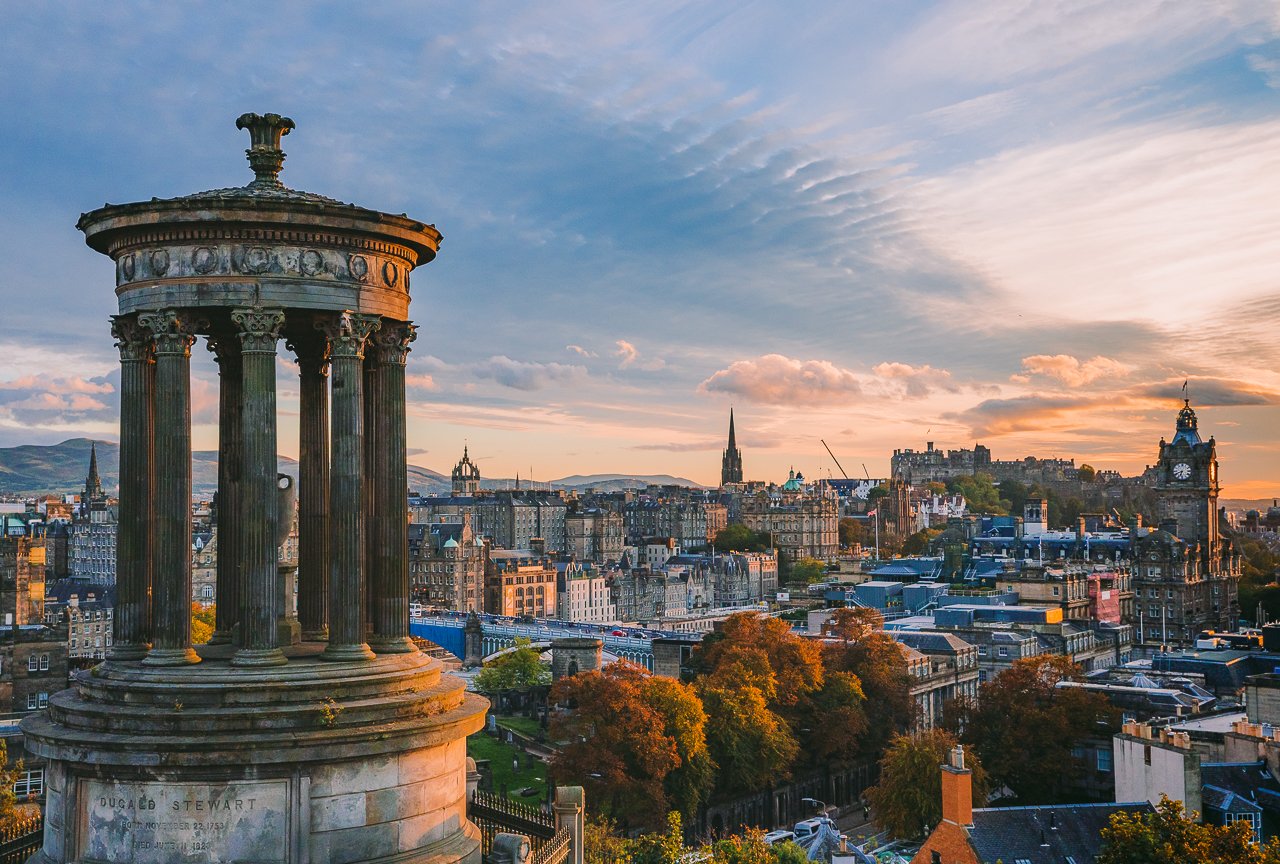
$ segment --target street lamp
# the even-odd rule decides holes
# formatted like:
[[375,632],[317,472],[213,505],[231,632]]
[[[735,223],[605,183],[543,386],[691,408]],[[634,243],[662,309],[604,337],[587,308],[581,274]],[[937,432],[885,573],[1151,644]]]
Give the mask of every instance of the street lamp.
[[801,803],[808,805],[817,810],[820,815],[825,818],[829,818],[828,814],[829,808],[823,801],[813,798],[806,797],[801,799]]

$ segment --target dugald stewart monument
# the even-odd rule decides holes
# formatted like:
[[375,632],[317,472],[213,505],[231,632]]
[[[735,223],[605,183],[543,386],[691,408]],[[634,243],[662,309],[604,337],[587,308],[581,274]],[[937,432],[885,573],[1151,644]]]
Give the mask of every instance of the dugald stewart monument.
[[[256,178],[246,186],[95,209],[77,223],[89,246],[112,259],[120,311],[110,325],[122,363],[118,591],[111,655],[22,723],[28,748],[48,760],[46,824],[42,848],[31,862],[330,864],[349,862],[479,862],[479,834],[465,814],[465,737],[482,726],[486,705],[409,640],[406,493],[405,359],[416,331],[408,316],[410,272],[435,258],[441,236],[432,225],[287,188],[278,178],[285,156],[279,144],[295,123],[277,114],[244,114],[235,122],[252,136],[247,155]],[[219,367],[219,510],[223,524],[217,567],[215,635],[207,646],[192,647],[190,351],[203,336]],[[289,609],[277,549],[291,504],[277,475],[276,364],[281,341],[300,366],[298,614]]]

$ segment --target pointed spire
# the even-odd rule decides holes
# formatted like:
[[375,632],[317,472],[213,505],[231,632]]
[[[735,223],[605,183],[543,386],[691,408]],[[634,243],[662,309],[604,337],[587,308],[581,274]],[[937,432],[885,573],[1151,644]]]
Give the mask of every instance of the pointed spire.
[[728,442],[728,449],[733,450],[736,445],[733,409],[731,407],[729,423]]

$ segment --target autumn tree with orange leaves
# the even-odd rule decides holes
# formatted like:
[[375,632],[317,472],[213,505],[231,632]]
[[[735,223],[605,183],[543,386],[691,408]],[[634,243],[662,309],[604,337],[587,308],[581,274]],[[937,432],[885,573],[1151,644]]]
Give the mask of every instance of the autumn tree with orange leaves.
[[637,665],[620,660],[598,672],[582,673],[556,681],[550,694],[551,703],[563,707],[551,717],[550,737],[563,744],[550,763],[551,776],[558,782],[584,785],[593,809],[628,829],[659,829],[670,809],[691,817],[708,794],[715,771],[706,743],[706,714],[692,687],[673,680],[656,677]]

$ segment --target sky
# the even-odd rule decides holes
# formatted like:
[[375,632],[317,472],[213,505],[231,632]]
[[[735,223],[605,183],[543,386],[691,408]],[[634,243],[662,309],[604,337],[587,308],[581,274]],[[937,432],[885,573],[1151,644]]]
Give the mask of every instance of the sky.
[[[601,472],[671,474],[714,485],[732,406],[748,479],[841,476],[822,440],[851,475],[885,476],[893,448],[990,446],[995,458],[1049,455],[1133,474],[1155,461],[1160,436],[1171,437],[1185,380],[1204,435],[1216,436],[1225,495],[1280,496],[1280,8],[1272,2],[1188,0],[945,2],[482,2],[4,4],[0,17],[0,446],[118,435],[118,363],[106,322],[115,309],[110,261],[86,248],[74,221],[93,207],[248,183],[239,113],[276,111],[296,120],[282,179],[289,186],[434,223],[445,235],[438,259],[414,274],[412,315],[421,328],[408,368],[410,462],[447,472],[466,445],[485,476],[544,479]],[[195,447],[216,447],[216,370],[206,350],[192,352]],[[296,454],[297,372],[282,349],[279,380],[281,452]]]

